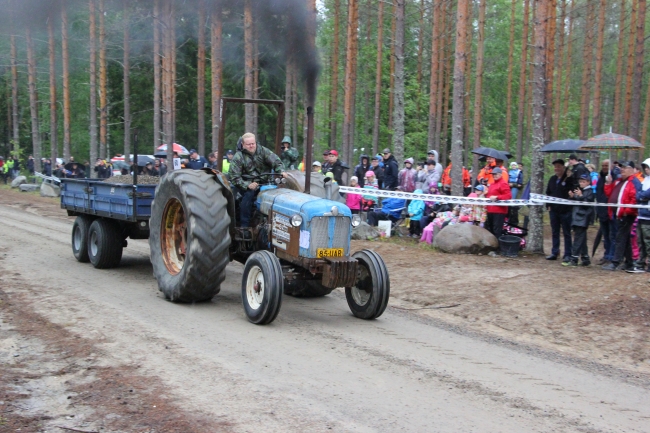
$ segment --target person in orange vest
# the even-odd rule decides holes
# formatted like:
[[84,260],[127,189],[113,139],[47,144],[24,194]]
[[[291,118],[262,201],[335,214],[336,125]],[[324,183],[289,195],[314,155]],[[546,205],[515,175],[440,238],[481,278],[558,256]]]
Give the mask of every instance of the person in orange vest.
[[[451,176],[451,170],[452,164],[450,163],[443,172],[441,179],[442,186],[444,194],[451,195],[451,183],[452,185]],[[471,191],[471,177],[469,171],[463,166],[462,173],[462,178],[464,191],[464,195],[467,196]]]
[[479,172],[477,178],[478,182],[488,186],[492,185],[495,181],[493,177],[492,172],[494,168],[499,167],[503,172],[508,173],[504,165],[504,160],[496,159],[492,157],[487,157],[487,162],[485,166]]

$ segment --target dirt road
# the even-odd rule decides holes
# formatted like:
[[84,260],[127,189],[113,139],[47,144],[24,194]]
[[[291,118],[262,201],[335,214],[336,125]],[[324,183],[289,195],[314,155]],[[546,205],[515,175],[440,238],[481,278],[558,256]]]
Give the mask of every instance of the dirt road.
[[[379,320],[368,322],[353,318],[340,291],[321,299],[304,300],[285,297],[279,317],[271,326],[255,326],[245,321],[240,298],[241,265],[230,264],[222,292],[209,303],[190,305],[171,304],[163,299],[152,276],[146,241],[130,241],[120,268],[103,271],[75,261],[69,248],[71,221],[57,207],[17,203],[0,190],[0,218],[3,228],[0,240],[0,431],[203,432],[318,432],[322,431],[353,432],[646,432],[650,431],[649,383],[644,375],[632,379],[614,371],[606,374],[586,364],[573,364],[567,356],[514,344],[507,339],[486,337],[430,318],[390,307]],[[403,304],[398,298],[390,305]]]

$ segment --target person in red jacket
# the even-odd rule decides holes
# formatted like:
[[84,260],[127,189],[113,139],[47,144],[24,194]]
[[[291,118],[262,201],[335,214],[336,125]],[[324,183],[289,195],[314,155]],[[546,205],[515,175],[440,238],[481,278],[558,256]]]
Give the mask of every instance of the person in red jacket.
[[618,227],[615,240],[613,260],[609,264],[602,266],[603,270],[613,271],[618,270],[620,264],[624,260],[624,270],[629,271],[634,270],[630,236],[634,222],[637,216],[637,209],[623,206],[637,203],[636,198],[637,191],[641,190],[641,184],[635,176],[635,165],[633,161],[621,162],[621,179],[614,181],[608,174],[604,187],[604,192],[608,198],[609,202],[621,205],[620,207],[609,207],[609,211],[616,219]]
[[[498,167],[493,168],[491,173],[494,181],[489,187],[486,195],[491,201],[510,200],[512,197],[511,191],[508,183],[503,177],[503,170]],[[495,237],[499,238],[502,234],[504,222],[508,212],[508,206],[488,206],[486,207],[487,215],[486,227]]]

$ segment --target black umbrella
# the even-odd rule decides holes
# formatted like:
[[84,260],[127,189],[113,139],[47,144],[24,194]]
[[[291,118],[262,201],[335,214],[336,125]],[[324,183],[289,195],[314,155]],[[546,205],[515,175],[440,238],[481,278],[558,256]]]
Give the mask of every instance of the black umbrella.
[[554,141],[543,146],[540,150],[540,152],[549,153],[587,153],[589,152],[583,149],[579,149],[585,142],[581,140],[571,139],[560,140]]
[[139,167],[143,167],[148,163],[152,163],[153,165],[154,160],[155,159],[148,156],[140,155],[138,155],[138,165]]
[[471,152],[478,155],[489,157],[505,161],[512,157],[510,153],[503,151],[487,147],[479,147],[471,151]]

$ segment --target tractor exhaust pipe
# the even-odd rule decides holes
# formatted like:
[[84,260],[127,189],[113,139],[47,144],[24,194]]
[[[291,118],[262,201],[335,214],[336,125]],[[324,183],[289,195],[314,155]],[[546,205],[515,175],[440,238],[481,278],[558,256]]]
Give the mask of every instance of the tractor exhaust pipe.
[[332,200],[332,179],[328,177],[324,177],[324,186],[326,198],[328,200]]
[[312,169],[313,142],[314,140],[314,116],[313,107],[309,106],[307,109],[307,136],[305,154],[305,166],[304,164],[305,172],[305,184],[304,191],[306,194],[310,194],[311,177]]

